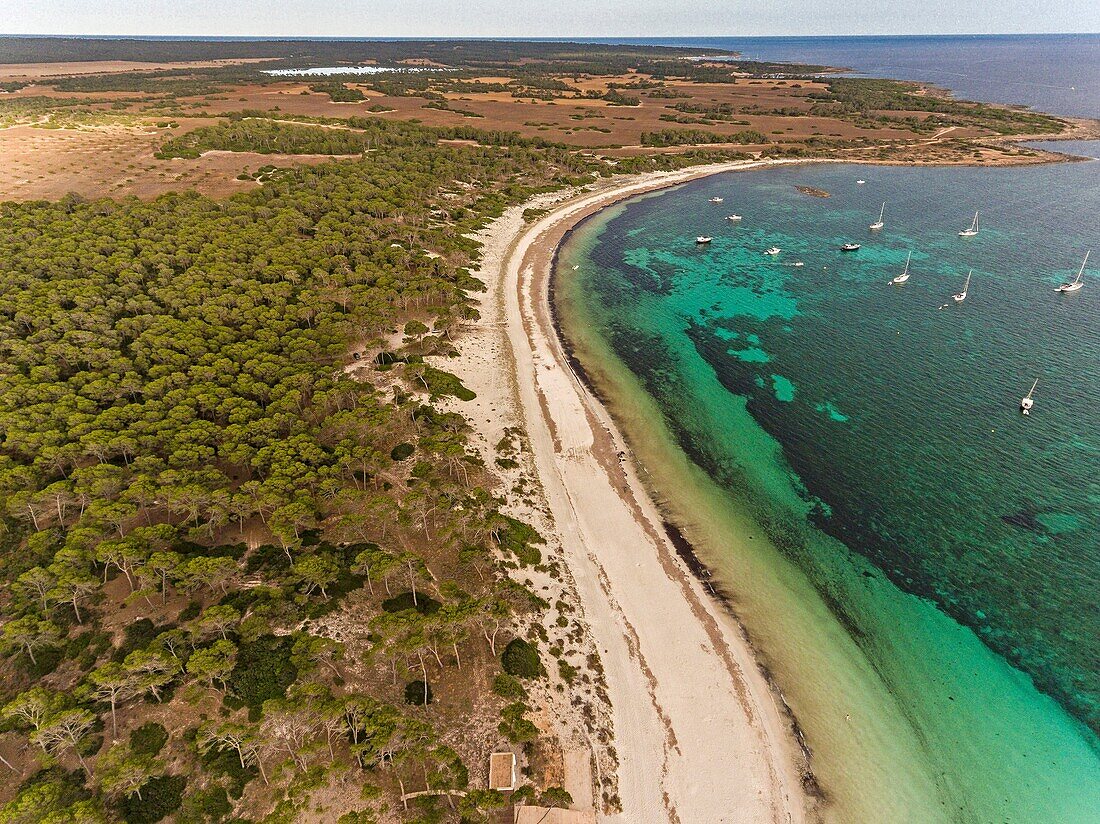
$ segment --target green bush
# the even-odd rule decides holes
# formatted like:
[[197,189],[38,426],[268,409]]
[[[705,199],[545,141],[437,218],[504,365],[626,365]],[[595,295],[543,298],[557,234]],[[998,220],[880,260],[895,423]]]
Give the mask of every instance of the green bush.
[[407,459],[414,453],[415,447],[410,443],[401,443],[392,448],[390,455],[392,460],[399,462]]
[[501,721],[498,726],[498,731],[512,743],[525,743],[537,740],[539,732],[536,726],[524,716],[529,709],[523,702],[515,702],[504,707],[501,712]]
[[225,789],[218,785],[206,790],[199,790],[184,798],[181,809],[176,817],[176,824],[207,824],[207,822],[219,822],[226,818],[232,811],[233,806]]
[[543,675],[545,671],[540,661],[537,647],[521,638],[516,638],[509,643],[502,654],[502,667],[507,674],[521,678],[530,679],[537,678]]
[[433,398],[444,396],[454,396],[463,401],[469,401],[476,398],[476,394],[464,386],[458,377],[448,372],[428,366],[424,368],[423,376],[429,392]]
[[404,699],[406,703],[416,706],[423,706],[433,702],[433,693],[431,685],[422,680],[414,680],[405,685],[404,692]]
[[548,787],[542,794],[540,798],[540,804],[545,807],[568,808],[573,802],[571,794],[563,788],[554,786],[556,787]]
[[512,676],[504,673],[496,675],[493,684],[493,691],[498,695],[505,698],[515,700],[527,699],[527,692],[519,680]]
[[149,618],[141,618],[125,626],[123,640],[111,657],[117,662],[123,661],[128,654],[138,649],[146,648],[160,633],[172,628],[171,626],[157,626]]
[[148,722],[130,732],[130,745],[132,752],[136,755],[146,755],[154,758],[165,745],[169,736],[164,726],[155,722]]
[[441,606],[439,602],[422,593],[417,593],[415,606],[413,602],[413,593],[409,591],[397,595],[383,601],[381,605],[383,610],[389,613],[396,613],[408,610],[415,610],[423,615],[432,615],[438,612]]
[[179,810],[187,779],[182,776],[169,775],[153,778],[141,787],[141,799],[134,795],[124,798],[119,804],[119,814],[129,824],[154,824]]
[[258,709],[266,700],[285,697],[286,689],[297,679],[297,669],[290,659],[293,640],[290,636],[280,637],[265,634],[252,642],[239,644],[236,664],[228,679],[229,690],[251,708]]

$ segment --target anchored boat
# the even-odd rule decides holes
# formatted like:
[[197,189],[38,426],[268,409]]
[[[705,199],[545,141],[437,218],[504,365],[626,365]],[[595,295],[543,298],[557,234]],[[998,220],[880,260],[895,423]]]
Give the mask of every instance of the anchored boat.
[[902,273],[892,279],[891,283],[897,285],[903,284],[910,278],[909,267],[912,253],[910,251],[904,268]]
[[1056,288],[1056,291],[1065,293],[1079,291],[1084,286],[1082,279],[1084,270],[1091,250],[1085,254],[1084,260],[1074,281],[1062,284]]

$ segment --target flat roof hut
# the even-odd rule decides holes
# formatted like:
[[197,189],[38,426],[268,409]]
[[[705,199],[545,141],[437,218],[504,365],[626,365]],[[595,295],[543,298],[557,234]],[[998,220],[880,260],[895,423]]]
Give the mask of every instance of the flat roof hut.
[[512,752],[496,752],[491,754],[489,768],[489,789],[505,792],[514,791],[516,784],[516,755]]

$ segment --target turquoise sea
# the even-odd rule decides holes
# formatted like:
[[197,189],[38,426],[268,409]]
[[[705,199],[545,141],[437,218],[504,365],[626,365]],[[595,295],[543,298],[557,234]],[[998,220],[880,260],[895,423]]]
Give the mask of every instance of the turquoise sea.
[[[711,565],[803,728],[834,821],[1084,822],[1100,820],[1100,328],[1100,161],[1008,169],[805,165],[724,174],[634,199],[601,213],[576,229],[561,248],[555,298],[567,338],[624,427],[667,510]],[[1082,291],[1060,295],[1053,287],[1074,276],[1089,248],[1095,249]],[[1018,402],[1038,377],[1035,411],[1022,417]],[[903,287],[888,285],[912,251],[911,278]],[[982,218],[978,237],[959,238],[977,209]],[[886,228],[877,234],[867,230],[884,200]],[[798,185],[826,190],[828,199],[804,195]],[[967,300],[952,302],[971,269]],[[1099,144],[1075,144],[1081,154],[1100,155]],[[856,253],[839,250],[848,240],[863,244]]]

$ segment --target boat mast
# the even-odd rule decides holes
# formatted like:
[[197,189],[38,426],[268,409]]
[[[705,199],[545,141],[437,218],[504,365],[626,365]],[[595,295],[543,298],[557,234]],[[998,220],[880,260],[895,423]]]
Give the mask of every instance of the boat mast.
[[1032,396],[1034,392],[1038,382],[1038,379],[1036,379],[1033,384],[1032,388],[1031,389],[1027,395],[1026,398],[1030,399]]
[[1084,269],[1087,263],[1088,258],[1091,250],[1087,251],[1084,259],[1082,263],[1077,277],[1074,282],[1075,284],[1079,282],[1082,278]]

